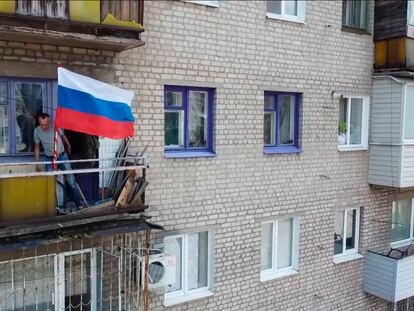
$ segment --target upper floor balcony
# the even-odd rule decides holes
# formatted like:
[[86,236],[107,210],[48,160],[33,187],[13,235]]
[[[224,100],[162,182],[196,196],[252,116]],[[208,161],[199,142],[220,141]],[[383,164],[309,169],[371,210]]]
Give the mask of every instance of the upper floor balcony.
[[378,75],[374,76],[371,109],[369,152],[369,184],[399,188],[414,187],[414,79],[407,75]]
[[0,40],[53,44],[64,46],[120,51],[143,45],[139,34],[144,31],[143,24],[144,0],[22,0],[6,0],[0,2]]
[[414,2],[405,0],[388,0],[386,1],[375,1],[374,42],[375,40],[375,60],[374,69],[377,71],[391,71],[414,70]]
[[364,291],[389,301],[393,302],[397,302],[410,297],[414,296],[414,257],[411,245],[398,249],[392,249],[386,252],[380,252],[368,251],[365,258],[364,281]]
[[129,157],[119,153],[117,158],[108,158],[69,160],[57,161],[58,171],[51,170],[51,161],[31,162],[0,163],[0,251],[7,249],[12,245],[19,247],[28,243],[32,246],[51,242],[57,239],[63,240],[86,235],[90,237],[95,235],[134,232],[151,228],[149,223],[145,222],[145,189],[148,184],[145,179],[145,172],[148,167],[147,158],[140,156]]

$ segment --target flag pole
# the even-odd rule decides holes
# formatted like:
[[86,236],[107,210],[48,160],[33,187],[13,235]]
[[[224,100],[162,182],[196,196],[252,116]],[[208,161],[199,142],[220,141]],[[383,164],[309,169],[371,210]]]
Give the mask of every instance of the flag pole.
[[[56,162],[58,157],[57,153],[58,137],[58,130],[55,125],[55,122],[54,123],[54,144],[53,153],[53,157],[52,161],[53,171],[57,171],[57,166]],[[60,66],[61,68],[61,64],[59,62],[57,65],[57,70]],[[55,120],[55,116],[56,117],[55,115],[54,120]]]

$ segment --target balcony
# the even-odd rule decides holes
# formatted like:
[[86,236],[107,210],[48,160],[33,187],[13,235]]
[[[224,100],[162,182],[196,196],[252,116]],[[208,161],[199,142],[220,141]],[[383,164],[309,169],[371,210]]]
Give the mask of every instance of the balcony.
[[[12,248],[20,248],[28,244],[31,247],[56,241],[69,240],[75,237],[87,237],[111,234],[120,234],[148,229],[157,229],[161,228],[147,222],[144,213],[146,209],[145,202],[145,189],[148,184],[145,179],[145,172],[148,167],[147,158],[135,156],[106,159],[90,159],[63,161],[57,161],[59,165],[70,161],[73,169],[69,170],[45,171],[37,172],[35,168],[36,164],[50,165],[50,162],[0,163],[0,252]],[[76,183],[81,195],[82,209],[78,209],[75,204],[66,180],[69,175],[76,176]],[[99,162],[99,165],[84,165],[92,162]]]
[[369,149],[369,183],[374,185],[401,188],[405,188],[414,187],[414,121],[414,76],[409,73],[399,74],[390,75],[375,75],[373,83],[373,94],[371,108],[371,122]]
[[65,46],[120,51],[140,46],[144,44],[140,39],[140,33],[144,31],[143,25],[143,16],[144,0],[51,0],[47,1],[29,0],[10,0],[8,1],[0,1],[0,40],[36,43],[44,43]]
[[414,71],[414,2],[405,0],[389,0],[387,1],[375,1],[374,42],[375,40],[375,61],[374,68],[376,72],[403,71]]
[[392,302],[397,302],[412,296],[414,296],[414,264],[413,247],[405,247],[401,250],[391,250],[385,253],[379,252],[368,251],[365,259],[364,282],[364,291],[371,294]]

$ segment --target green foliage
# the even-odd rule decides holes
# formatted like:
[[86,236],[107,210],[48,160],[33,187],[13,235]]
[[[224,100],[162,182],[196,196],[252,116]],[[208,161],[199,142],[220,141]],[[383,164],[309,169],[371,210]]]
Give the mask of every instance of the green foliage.
[[342,122],[339,122],[338,127],[338,132],[339,134],[343,134],[347,132],[347,130],[346,123],[344,121],[340,121]]

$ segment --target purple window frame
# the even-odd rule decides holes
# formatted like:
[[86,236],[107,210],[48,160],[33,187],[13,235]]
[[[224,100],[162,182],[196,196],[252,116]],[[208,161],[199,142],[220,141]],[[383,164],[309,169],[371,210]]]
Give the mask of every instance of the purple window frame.
[[0,106],[7,107],[8,120],[9,148],[9,153],[0,153],[0,157],[4,157],[17,156],[21,157],[28,156],[33,157],[34,152],[17,152],[16,147],[16,130],[14,121],[16,117],[16,104],[14,94],[15,87],[17,83],[41,83],[45,84],[46,96],[45,95],[46,102],[43,106],[43,112],[50,114],[53,122],[54,112],[56,108],[57,90],[57,81],[52,79],[23,78],[7,77],[0,77],[0,85],[6,85],[6,97],[5,102],[1,103],[0,102]]
[[[211,88],[193,87],[166,85],[164,88],[164,111],[183,111],[184,115],[184,122],[183,126],[184,136],[184,147],[178,148],[170,147],[172,148],[165,147],[164,151],[165,157],[198,157],[215,156],[213,148],[213,98],[215,89]],[[208,96],[207,107],[207,140],[206,147],[189,147],[189,95],[190,91],[198,91],[207,92]],[[183,102],[181,106],[166,106],[167,92],[178,92],[182,93]]]
[[[270,112],[275,113],[275,126],[273,129],[273,133],[275,137],[275,144],[265,144],[263,149],[265,154],[280,153],[301,153],[303,150],[299,146],[299,129],[300,101],[302,94],[298,93],[288,92],[278,92],[264,91],[264,98],[267,96],[272,97],[273,101],[273,108],[271,109],[264,107],[264,112]],[[280,144],[280,119],[279,102],[279,98],[281,95],[294,96],[294,127],[293,144]]]

